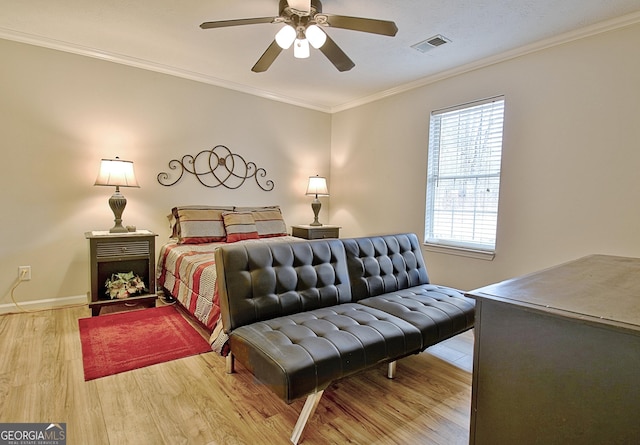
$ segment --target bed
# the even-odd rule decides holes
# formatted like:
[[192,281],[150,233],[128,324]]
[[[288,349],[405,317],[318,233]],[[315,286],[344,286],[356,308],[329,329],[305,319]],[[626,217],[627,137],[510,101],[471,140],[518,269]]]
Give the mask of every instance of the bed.
[[171,240],[162,246],[159,251],[157,266],[157,281],[168,299],[175,299],[180,306],[211,334],[210,341],[213,350],[225,355],[226,338],[222,331],[219,305],[216,286],[216,273],[214,253],[219,246],[234,242],[249,243],[258,243],[300,240],[288,235],[286,225],[279,206],[254,207],[216,206],[184,206],[173,208],[169,218],[172,232]]

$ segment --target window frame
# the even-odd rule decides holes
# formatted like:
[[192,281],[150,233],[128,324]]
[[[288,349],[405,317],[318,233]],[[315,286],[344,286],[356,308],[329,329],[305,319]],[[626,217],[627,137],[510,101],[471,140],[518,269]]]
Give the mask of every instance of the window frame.
[[[498,230],[498,211],[504,142],[505,95],[500,95],[432,111],[430,115],[425,213],[424,244],[426,250],[492,260],[495,256]],[[434,236],[435,212],[442,212],[442,208],[435,205],[437,192],[436,185],[440,179],[440,169],[460,166],[462,162],[458,159],[442,167],[440,160],[443,145],[442,122],[444,116],[457,112],[456,117],[464,117],[474,114],[470,110],[482,107],[492,112],[498,104],[499,119],[495,121],[493,116],[488,128],[497,123],[502,127],[492,133],[490,138],[482,141],[482,147],[491,153],[484,158],[494,162],[474,173],[461,173],[462,168],[454,169],[456,173],[448,176],[442,175],[443,180],[454,181],[468,179],[476,181],[484,179],[497,181],[497,192],[495,196],[495,220],[491,221],[493,234],[492,242],[479,242],[472,240],[476,235],[476,228],[466,231],[471,237],[466,239],[456,239],[455,217],[460,218],[464,211],[457,209],[451,212],[450,229],[453,237]],[[486,217],[490,214],[485,207],[479,206],[474,202],[471,214],[474,220],[480,216]],[[458,144],[464,131],[459,128],[449,134]],[[472,189],[475,192],[483,188],[476,184]],[[499,141],[499,151],[496,151],[496,141]],[[457,155],[463,152],[456,150]],[[477,129],[485,129],[480,125]]]

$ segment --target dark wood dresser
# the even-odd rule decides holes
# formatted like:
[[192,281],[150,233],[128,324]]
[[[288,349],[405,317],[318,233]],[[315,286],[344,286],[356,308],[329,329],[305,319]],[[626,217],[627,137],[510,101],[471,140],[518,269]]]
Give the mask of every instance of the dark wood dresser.
[[552,268],[478,289],[467,294],[477,300],[476,312],[470,443],[478,445],[525,444],[631,444],[640,441],[640,421],[637,414],[640,409],[640,259],[599,255],[593,255]]

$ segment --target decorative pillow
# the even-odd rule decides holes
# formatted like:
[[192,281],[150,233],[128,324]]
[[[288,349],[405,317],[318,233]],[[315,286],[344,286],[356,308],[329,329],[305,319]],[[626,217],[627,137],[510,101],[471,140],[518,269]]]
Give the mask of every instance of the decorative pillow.
[[226,232],[226,242],[231,243],[248,239],[258,239],[259,237],[256,226],[255,221],[251,212],[224,212],[222,215]]
[[175,211],[178,229],[177,232],[178,242],[182,244],[193,244],[225,241],[226,235],[222,214],[229,210],[225,209],[206,208],[188,207],[175,208]]
[[281,212],[279,208],[266,210],[255,210],[251,212],[253,216],[259,237],[263,238],[283,236],[287,236],[287,228]]

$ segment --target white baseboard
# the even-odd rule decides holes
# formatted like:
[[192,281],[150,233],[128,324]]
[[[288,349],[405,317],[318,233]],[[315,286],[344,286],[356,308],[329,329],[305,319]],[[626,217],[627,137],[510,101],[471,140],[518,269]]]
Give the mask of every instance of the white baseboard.
[[[40,310],[53,309],[65,306],[74,305],[88,304],[88,300],[86,295],[75,296],[38,300],[22,302],[17,302],[21,307],[28,311],[35,310]],[[12,303],[0,305],[0,315],[11,313],[18,313],[22,312],[20,308]]]

